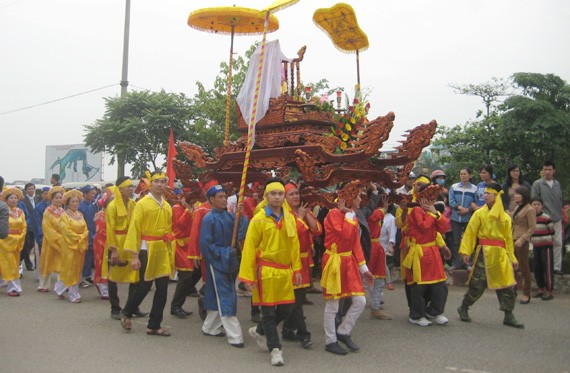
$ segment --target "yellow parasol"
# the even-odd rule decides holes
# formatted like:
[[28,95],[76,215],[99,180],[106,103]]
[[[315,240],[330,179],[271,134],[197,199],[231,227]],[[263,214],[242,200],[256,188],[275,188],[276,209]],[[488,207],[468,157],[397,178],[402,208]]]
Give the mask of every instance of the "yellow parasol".
[[[228,7],[204,8],[195,11],[190,14],[188,20],[188,25],[193,28],[203,31],[221,34],[230,34],[231,38],[228,85],[227,93],[225,130],[224,145],[228,145],[229,133],[230,111],[233,57],[233,43],[234,35],[252,35],[264,33],[264,14],[253,8],[235,7]],[[276,31],[279,27],[279,22],[275,16],[270,16],[267,32],[271,32]]]
[[346,53],[356,52],[357,68],[357,91],[360,87],[359,52],[366,50],[369,46],[367,35],[359,27],[354,10],[350,5],[343,3],[339,3],[330,8],[325,8],[317,9],[313,15],[313,20],[317,26],[327,33],[337,48]]
[[[244,199],[247,172],[252,148],[252,144],[253,128],[256,122],[256,117],[257,107],[262,75],[267,32],[269,25],[269,21],[272,16],[271,13],[281,10],[298,2],[300,0],[278,0],[273,2],[270,6],[264,8],[261,14],[265,13],[264,31],[260,48],[260,56],[256,81],[255,92],[253,98],[253,102],[251,116],[248,126],[248,136],[246,150],[239,191],[238,200],[238,205],[242,204]],[[239,214],[236,214],[236,218],[232,238],[232,247],[235,247],[237,232],[239,221]]]

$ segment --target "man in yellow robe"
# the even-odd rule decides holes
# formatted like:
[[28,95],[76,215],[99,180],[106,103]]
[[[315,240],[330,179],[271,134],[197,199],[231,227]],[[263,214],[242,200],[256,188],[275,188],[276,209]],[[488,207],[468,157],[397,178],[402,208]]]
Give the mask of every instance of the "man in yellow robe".
[[[131,198],[133,194],[134,185],[130,177],[123,176],[118,178],[113,189],[113,194],[114,198],[108,204],[105,210],[106,228],[107,235],[103,257],[104,259],[101,271],[102,277],[108,279],[108,285],[109,299],[111,306],[111,316],[113,319],[120,320],[120,312],[121,310],[117,283],[129,283],[129,296],[133,292],[139,279],[139,274],[137,270],[133,270],[130,265],[132,258],[132,253],[124,250],[124,245],[132,213],[135,207],[135,203]],[[148,315],[138,310],[133,315],[140,317]],[[106,262],[109,257],[109,263]]]
[[270,179],[266,186],[264,207],[254,216],[249,225],[245,240],[238,279],[244,283],[248,291],[252,291],[252,304],[261,306],[262,322],[255,327],[250,328],[249,332],[256,340],[259,346],[263,349],[267,348],[271,353],[271,364],[275,366],[284,365],[277,329],[277,325],[289,315],[295,302],[292,277],[296,285],[300,285],[302,278],[300,271],[302,267],[300,257],[300,248],[295,219],[287,207],[283,206],[285,197],[285,187],[279,179]]
[[476,251],[472,270],[469,277],[468,288],[458,312],[462,321],[468,322],[472,321],[467,311],[481,296],[486,288],[495,289],[500,303],[500,308],[505,314],[503,324],[517,328],[524,328],[524,324],[518,323],[513,314],[515,299],[516,295],[514,289],[516,282],[514,272],[518,267],[518,262],[515,256],[512,235],[512,224],[510,216],[505,213],[501,199],[503,192],[497,183],[493,183],[486,186],[484,195],[485,205],[475,211],[468,224],[462,239],[459,252],[464,262],[468,265],[470,256],[476,246]]
[[150,184],[150,193],[144,197],[135,205],[124,246],[124,250],[132,252],[131,269],[139,271],[140,280],[133,292],[129,296],[121,315],[121,324],[124,329],[131,330],[131,318],[150,290],[154,280],[156,288],[153,299],[147,330],[148,335],[168,336],[171,334],[161,327],[163,314],[167,299],[168,279],[174,273],[171,245],[173,239],[172,230],[172,208],[163,196],[164,190],[167,184],[167,177],[163,172],[156,172],[149,174]]

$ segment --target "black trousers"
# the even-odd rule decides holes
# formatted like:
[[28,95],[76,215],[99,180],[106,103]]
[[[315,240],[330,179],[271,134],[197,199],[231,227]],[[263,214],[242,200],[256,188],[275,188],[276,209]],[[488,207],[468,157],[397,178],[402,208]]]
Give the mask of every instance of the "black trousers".
[[284,321],[282,330],[283,334],[293,333],[296,329],[296,336],[299,340],[303,340],[311,337],[311,335],[308,331],[306,325],[303,309],[303,304],[307,290],[307,288],[299,288],[294,290],[295,296],[295,302],[292,307],[291,313]]
[[30,254],[32,249],[33,249],[35,242],[33,231],[30,228],[26,233],[24,244],[22,251],[20,253],[20,263],[23,259],[25,265],[28,270],[30,270],[34,268],[34,266],[30,259]]
[[171,310],[181,308],[185,302],[186,298],[194,287],[195,283],[193,284],[193,271],[178,271],[178,280],[173,297],[171,303]]
[[[111,311],[114,312],[120,312],[122,309],[120,305],[120,302],[118,294],[118,287],[117,283],[109,280],[108,283],[108,289],[109,299],[111,306]],[[130,297],[134,290],[137,284],[131,284],[133,283],[129,284],[128,293],[128,297]]]
[[538,289],[545,289],[551,293],[553,289],[554,279],[554,271],[553,250],[553,246],[539,248],[533,247],[534,259],[534,273]]
[[[416,284],[416,283],[409,285],[410,295],[410,310],[409,317],[416,320],[426,316],[428,314],[434,316],[441,315],[444,311],[448,293],[448,289],[445,281],[444,281],[433,284]],[[428,291],[430,295],[430,300],[428,304],[425,296]]]
[[261,306],[262,322],[257,325],[256,331],[260,334],[266,336],[268,350],[271,351],[275,348],[282,349],[277,329],[277,326],[288,317],[292,309],[292,304],[281,304],[276,306]]
[[161,323],[163,319],[163,314],[167,299],[167,294],[169,277],[167,276],[158,278],[151,281],[145,281],[144,277],[146,270],[148,258],[147,250],[141,250],[139,254],[139,259],[141,263],[141,267],[139,271],[140,275],[140,281],[136,286],[132,294],[130,295],[122,312],[128,317],[132,317],[133,313],[137,310],[144,299],[150,290],[153,282],[155,283],[156,289],[154,294],[152,306],[147,327],[152,330],[156,330],[161,328]]

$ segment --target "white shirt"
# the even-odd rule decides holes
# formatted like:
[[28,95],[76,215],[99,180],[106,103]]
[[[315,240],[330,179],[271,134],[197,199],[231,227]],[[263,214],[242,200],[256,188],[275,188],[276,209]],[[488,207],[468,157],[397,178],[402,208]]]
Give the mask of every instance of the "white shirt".
[[391,243],[395,244],[396,234],[397,230],[395,218],[391,213],[386,213],[383,222],[381,230],[380,242],[387,253],[389,249],[389,244]]

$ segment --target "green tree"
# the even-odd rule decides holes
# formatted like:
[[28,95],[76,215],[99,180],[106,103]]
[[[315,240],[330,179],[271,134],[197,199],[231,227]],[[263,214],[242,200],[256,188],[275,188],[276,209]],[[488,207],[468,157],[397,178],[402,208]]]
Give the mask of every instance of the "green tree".
[[[496,175],[503,181],[508,166],[513,163],[518,164],[526,175],[528,182],[538,178],[542,163],[549,158],[557,163],[557,176],[564,185],[570,185],[570,156],[567,149],[570,138],[570,86],[558,76],[551,74],[525,73],[514,73],[510,81],[510,87],[501,80],[495,79],[488,83],[478,85],[452,86],[458,93],[474,95],[482,97],[486,111],[483,118],[449,128],[445,127],[439,128],[434,144],[442,149],[441,161],[452,180],[457,180],[459,168],[470,167],[477,170],[488,162],[494,166]],[[503,103],[499,98],[511,91]],[[497,82],[497,86],[493,87],[493,82]],[[570,189],[565,188],[567,194]]]
[[133,174],[139,176],[149,167],[155,170],[162,168],[164,164],[158,163],[159,158],[164,156],[167,152],[170,129],[172,129],[176,139],[182,139],[187,136],[193,118],[189,100],[185,95],[164,92],[134,91],[120,97],[105,98],[106,110],[104,116],[93,124],[84,126],[86,133],[84,139],[86,145],[94,152],[100,152],[104,151],[111,155],[110,165],[115,163],[118,151],[124,154],[126,163],[132,164]]
[[511,77],[518,92],[506,100],[502,107],[502,117],[504,122],[503,133],[507,138],[506,143],[510,161],[518,163],[531,178],[538,178],[544,160],[553,160],[557,165],[557,173],[556,177],[562,179],[568,193],[570,185],[570,159],[568,148],[570,141],[570,85],[558,76],[551,74],[525,73],[516,73]]

